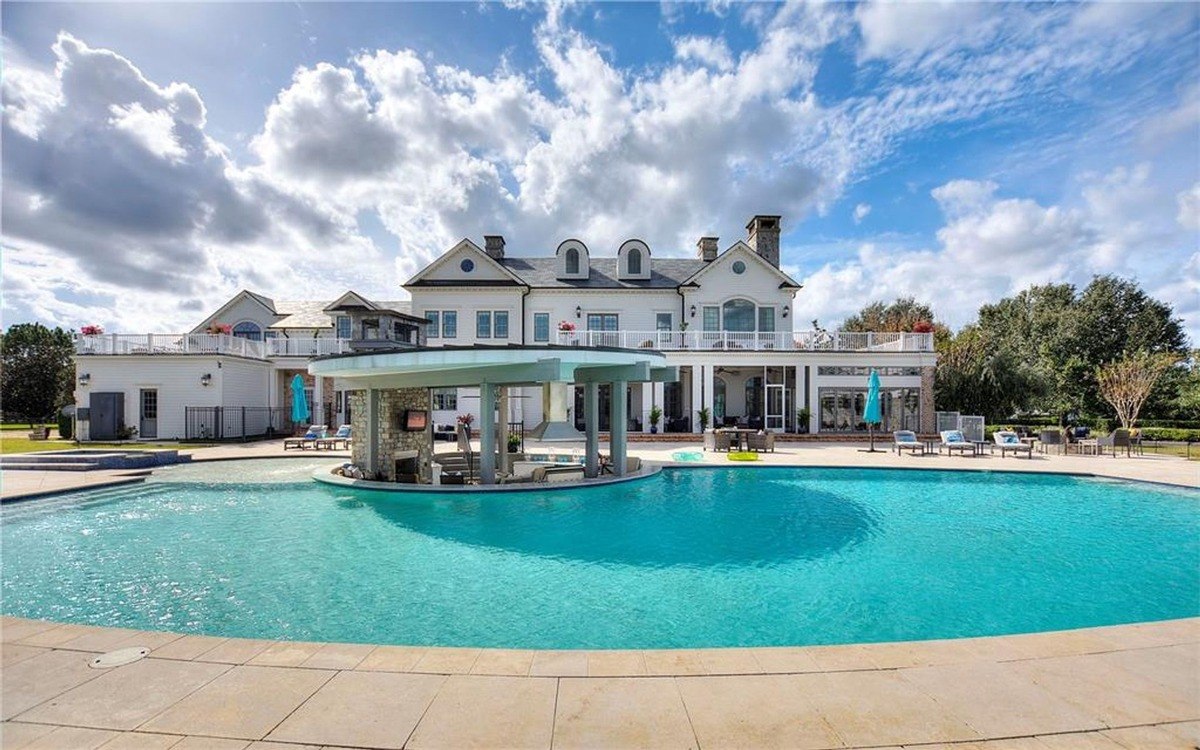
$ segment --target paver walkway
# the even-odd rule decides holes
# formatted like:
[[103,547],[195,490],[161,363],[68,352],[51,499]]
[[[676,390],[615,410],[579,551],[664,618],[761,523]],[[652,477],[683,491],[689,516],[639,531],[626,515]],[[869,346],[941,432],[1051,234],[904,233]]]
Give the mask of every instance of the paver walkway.
[[[391,748],[939,748],[1004,750],[1066,748],[1147,750],[1195,748],[1200,741],[1200,619],[990,638],[825,647],[650,651],[519,651],[275,642],[89,627],[2,618],[0,743],[6,750],[120,748],[297,750],[318,747]],[[102,671],[87,664],[97,653],[136,646],[152,649],[147,659]]]

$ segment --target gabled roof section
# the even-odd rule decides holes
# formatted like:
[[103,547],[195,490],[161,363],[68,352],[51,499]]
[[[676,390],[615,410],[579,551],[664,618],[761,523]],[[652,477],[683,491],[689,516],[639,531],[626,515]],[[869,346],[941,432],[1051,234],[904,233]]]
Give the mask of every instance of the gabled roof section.
[[369,310],[374,310],[378,307],[372,302],[350,289],[323,309],[326,312],[330,312],[346,310],[358,310],[362,309]]
[[244,299],[249,299],[266,309],[273,316],[278,316],[274,301],[269,297],[243,289],[236,294],[209,316],[199,323],[191,332],[196,333],[201,331],[211,324],[220,321],[220,317]]
[[682,282],[679,286],[698,286],[702,277],[715,267],[724,265],[734,254],[750,256],[757,263],[768,270],[780,279],[780,288],[790,288],[799,289],[803,287],[780,269],[773,265],[757,253],[744,242],[740,240],[729,247],[712,262],[705,263],[694,273]]
[[[494,259],[468,238],[464,238],[402,285],[406,287],[413,286],[511,286],[516,285],[525,286],[524,282],[501,263]],[[501,279],[468,279],[454,280],[429,278],[453,258],[463,253],[470,254],[472,261],[496,272]]]

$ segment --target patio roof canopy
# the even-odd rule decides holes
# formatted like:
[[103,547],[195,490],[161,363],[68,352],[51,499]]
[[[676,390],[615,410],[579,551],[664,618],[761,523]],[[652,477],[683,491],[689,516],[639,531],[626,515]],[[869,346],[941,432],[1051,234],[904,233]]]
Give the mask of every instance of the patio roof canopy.
[[509,386],[533,385],[549,382],[672,382],[677,380],[677,368],[665,366],[665,356],[657,351],[564,346],[474,346],[470,347],[445,347],[358,354],[335,355],[314,360],[309,366],[309,372],[315,376],[345,378],[364,388],[447,387],[473,387],[484,383]]
[[[335,355],[311,361],[308,369],[313,376],[342,378],[367,391],[397,388],[480,387],[480,475],[482,484],[495,483],[495,449],[501,442],[496,434],[501,426],[495,416],[498,389],[502,414],[508,387],[560,382],[585,385],[586,475],[593,478],[598,472],[599,387],[603,383],[611,384],[615,392],[623,392],[631,382],[675,382],[678,378],[678,368],[666,366],[664,354],[651,350],[564,346],[478,346],[446,347]],[[612,398],[611,407],[610,449],[613,474],[624,475],[626,468],[627,415],[625,398]],[[367,435],[370,456],[376,455],[377,435]]]

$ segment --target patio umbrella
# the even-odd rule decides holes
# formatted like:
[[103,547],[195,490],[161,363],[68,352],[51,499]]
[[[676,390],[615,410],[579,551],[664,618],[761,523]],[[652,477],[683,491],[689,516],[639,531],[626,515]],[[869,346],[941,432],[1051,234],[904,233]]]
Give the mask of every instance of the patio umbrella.
[[864,452],[878,452],[874,446],[874,436],[875,426],[880,424],[882,420],[880,397],[880,380],[876,370],[872,368],[868,382],[868,388],[864,410],[864,420],[867,424],[870,437],[870,448]]
[[305,392],[303,376],[296,374],[292,381],[292,407],[291,416],[294,424],[304,424],[309,418],[310,412]]

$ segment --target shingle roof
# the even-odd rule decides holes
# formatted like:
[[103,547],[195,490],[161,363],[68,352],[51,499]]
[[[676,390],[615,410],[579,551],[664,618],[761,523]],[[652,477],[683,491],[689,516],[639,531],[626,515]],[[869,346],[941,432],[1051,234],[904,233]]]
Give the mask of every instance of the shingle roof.
[[[285,316],[268,327],[275,329],[298,328],[326,328],[332,326],[333,322],[331,316],[323,310],[333,301],[287,300],[275,300],[273,305],[278,315]],[[411,316],[411,301],[393,301],[371,300],[378,307]]]
[[536,257],[526,258],[514,257],[501,260],[503,266],[534,288],[554,288],[673,289],[706,264],[700,259],[681,259],[677,258],[651,259],[651,277],[647,279],[618,279],[617,257],[590,258],[590,273],[587,279],[557,279],[558,261],[557,257]]

